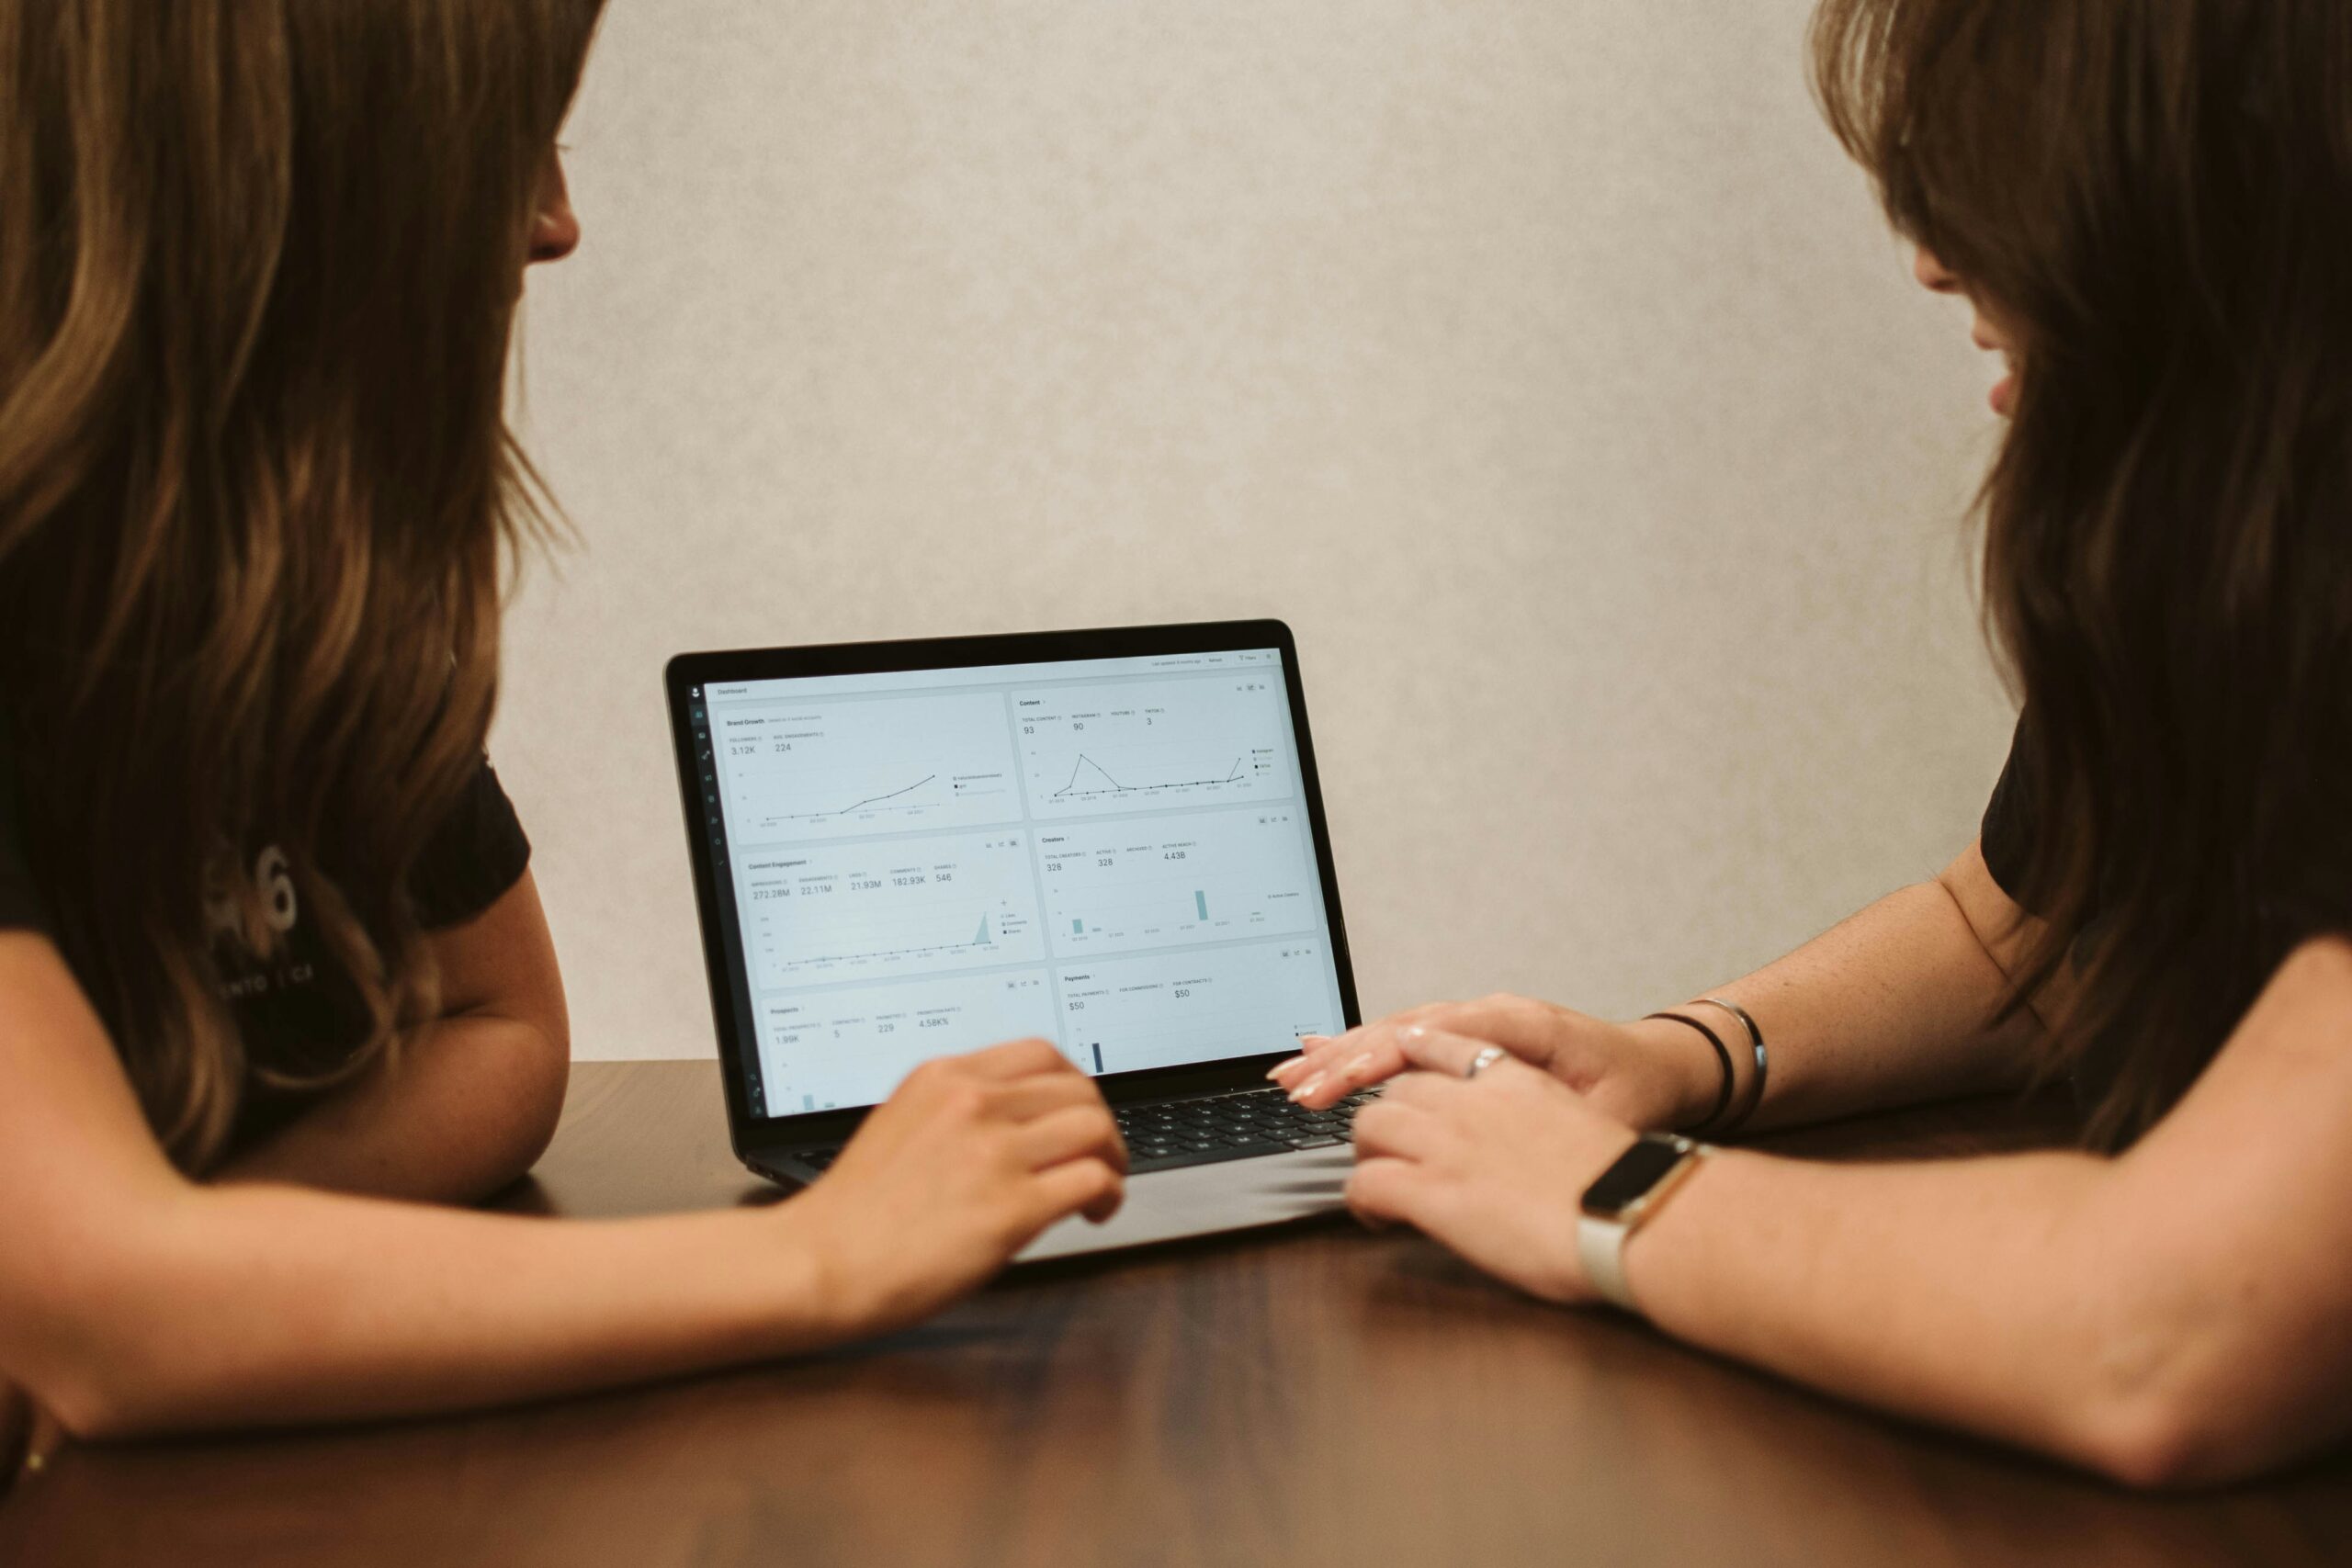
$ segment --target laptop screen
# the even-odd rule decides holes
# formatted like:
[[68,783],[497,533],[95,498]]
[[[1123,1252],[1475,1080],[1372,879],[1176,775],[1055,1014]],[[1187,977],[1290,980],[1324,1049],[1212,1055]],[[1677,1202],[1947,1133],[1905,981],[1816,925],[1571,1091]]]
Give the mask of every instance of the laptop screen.
[[1028,1035],[1050,1039],[1089,1074],[1118,1074],[1263,1055],[1343,1027],[1345,1006],[1282,649],[1253,649],[715,682],[691,693],[713,864],[732,901],[737,995],[750,1001],[741,1060],[755,1119],[878,1104],[922,1061]]

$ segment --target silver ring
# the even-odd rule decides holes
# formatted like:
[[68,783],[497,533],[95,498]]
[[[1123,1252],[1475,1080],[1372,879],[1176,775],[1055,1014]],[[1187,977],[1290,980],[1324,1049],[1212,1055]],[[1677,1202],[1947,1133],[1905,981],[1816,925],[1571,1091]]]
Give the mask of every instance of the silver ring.
[[1474,1057],[1463,1075],[1464,1081],[1474,1079],[1484,1070],[1507,1057],[1510,1053],[1501,1047],[1489,1045],[1480,1050]]

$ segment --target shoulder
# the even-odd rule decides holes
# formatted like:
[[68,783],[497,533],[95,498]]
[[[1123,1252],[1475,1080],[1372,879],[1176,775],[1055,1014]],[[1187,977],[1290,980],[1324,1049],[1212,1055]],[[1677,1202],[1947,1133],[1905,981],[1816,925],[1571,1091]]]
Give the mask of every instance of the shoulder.
[[446,929],[465,923],[492,906],[519,882],[530,863],[531,846],[516,812],[488,758],[484,757],[420,855],[409,883],[419,920],[428,929]]
[[2301,942],[2289,954],[2272,978],[2272,986],[2320,1010],[2331,1023],[2352,1033],[2352,930],[2313,935]]

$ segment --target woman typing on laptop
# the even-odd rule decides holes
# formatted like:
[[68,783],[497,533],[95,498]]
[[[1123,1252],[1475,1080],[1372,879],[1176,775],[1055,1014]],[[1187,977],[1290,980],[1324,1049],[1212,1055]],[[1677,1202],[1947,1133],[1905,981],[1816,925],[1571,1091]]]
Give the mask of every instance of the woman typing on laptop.
[[[1515,998],[1417,1010],[1312,1047],[1276,1075],[1309,1105],[1403,1073],[1360,1119],[1351,1203],[1369,1220],[1410,1224],[1524,1290],[1562,1303],[1616,1300],[1678,1337],[1838,1393],[2059,1454],[2136,1484],[2213,1482],[2282,1463],[2352,1428],[2352,10],[2336,0],[1827,0],[1816,20],[1816,78],[1836,130],[1872,175],[1928,287],[1973,303],[1977,342],[2011,364],[1994,401],[2013,423],[1984,496],[1989,616],[2026,703],[2013,753],[1976,844],[1943,871],[1713,997],[1624,1025]],[[1655,1135],[1677,1128],[1700,1138],[2028,1081],[2068,1076],[2088,1115],[2083,1151],[1860,1168],[1715,1152]]]
[[0,1490],[37,1423],[92,1436],[427,1411],[533,1396],[820,1347],[910,1323],[983,1280],[1054,1220],[1118,1205],[1125,1153],[1092,1083],[1036,1041],[930,1065],[874,1114],[820,1189],[784,1207],[616,1224],[556,1224],[455,1211],[523,1174],[552,1134],[569,1060],[563,993],[520,826],[481,752],[493,705],[503,572],[542,527],[531,476],[502,424],[503,383],[525,265],[564,256],[578,241],[555,142],[596,21],[597,0],[0,0]]

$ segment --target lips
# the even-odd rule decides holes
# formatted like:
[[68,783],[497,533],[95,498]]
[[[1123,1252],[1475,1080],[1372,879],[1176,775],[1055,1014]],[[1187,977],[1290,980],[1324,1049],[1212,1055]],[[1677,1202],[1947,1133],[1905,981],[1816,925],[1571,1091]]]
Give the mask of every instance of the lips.
[[1972,333],[1972,343],[1985,353],[2001,355],[2006,362],[2006,374],[1991,391],[1990,400],[1994,412],[2005,418],[2011,413],[2017,399],[2018,378],[2016,359],[2007,344],[1979,318]]

